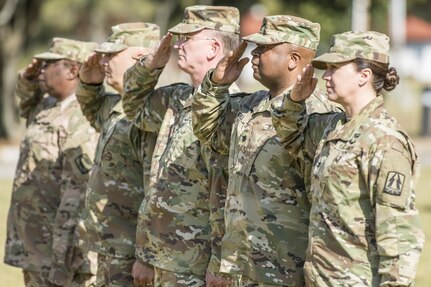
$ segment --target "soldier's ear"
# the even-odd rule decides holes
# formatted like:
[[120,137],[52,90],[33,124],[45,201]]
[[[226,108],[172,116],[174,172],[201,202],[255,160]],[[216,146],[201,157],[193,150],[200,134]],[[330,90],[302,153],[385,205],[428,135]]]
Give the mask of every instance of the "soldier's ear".
[[218,56],[221,52],[222,54],[222,46],[220,42],[216,39],[215,38],[213,42],[212,40],[212,43],[208,52],[208,60],[211,60]]
[[289,70],[294,70],[299,64],[301,60],[301,54],[296,51],[291,51],[291,53],[289,55],[289,65],[288,63]]
[[373,74],[371,69],[367,68],[360,70],[359,85],[361,86],[365,85],[368,82],[370,82]]
[[81,65],[73,63],[72,65],[72,63],[68,65],[68,69],[69,69],[67,73],[67,77],[70,81],[71,80],[78,78],[80,67]]

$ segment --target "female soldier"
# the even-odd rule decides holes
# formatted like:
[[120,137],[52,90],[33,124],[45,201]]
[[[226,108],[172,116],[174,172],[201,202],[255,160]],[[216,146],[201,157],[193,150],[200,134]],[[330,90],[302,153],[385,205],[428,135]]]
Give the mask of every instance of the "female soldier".
[[283,100],[273,104],[273,121],[279,135],[291,153],[301,160],[311,183],[309,194],[312,204],[310,216],[309,239],[305,269],[307,286],[413,286],[416,268],[425,238],[420,226],[418,212],[415,207],[415,187],[419,173],[416,153],[410,138],[383,106],[383,97],[379,94],[382,88],[390,92],[400,82],[396,70],[389,66],[389,38],[384,34],[369,32],[348,32],[335,35],[329,51],[313,60],[312,65],[318,69],[327,69],[323,75],[329,99],[343,106],[345,112],[306,115],[304,101],[313,91],[318,79],[313,78],[313,66],[306,67],[290,94],[286,94]]

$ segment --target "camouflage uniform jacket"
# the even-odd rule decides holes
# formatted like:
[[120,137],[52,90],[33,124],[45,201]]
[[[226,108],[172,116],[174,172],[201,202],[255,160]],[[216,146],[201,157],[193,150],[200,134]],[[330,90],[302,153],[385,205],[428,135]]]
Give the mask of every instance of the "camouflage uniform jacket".
[[137,155],[133,152],[128,135],[131,123],[124,114],[121,103],[121,95],[106,93],[103,85],[88,85],[80,83],[77,93],[77,98],[84,114],[92,126],[100,132],[93,168],[88,183],[85,206],[84,225],[87,232],[87,239],[90,245],[90,250],[105,255],[122,258],[133,258],[135,251],[135,242],[136,226],[139,207],[144,197],[143,178],[143,166]]
[[415,272],[424,240],[424,235],[420,226],[418,212],[415,207],[415,187],[419,171],[417,158],[413,144],[408,136],[384,108],[382,96],[378,96],[347,123],[344,113],[320,114],[304,115],[304,104],[291,102],[287,97],[282,105],[274,108],[274,123],[285,143],[295,147],[296,153],[316,154],[311,173],[311,189],[312,205],[310,214],[309,245],[305,267],[307,286],[413,286]]
[[79,266],[82,272],[91,272],[81,265],[83,257],[79,258],[75,255],[80,253],[74,233],[77,222],[84,205],[85,190],[94,155],[96,134],[84,118],[74,95],[70,96],[61,102],[52,97],[43,94],[36,83],[30,82],[20,76],[17,83],[17,94],[20,99],[20,108],[21,114],[26,120],[27,129],[20,147],[20,155],[13,185],[13,190],[7,225],[7,238],[5,256],[5,263],[30,271],[39,272],[49,272],[49,280],[59,285],[67,285],[67,281],[72,279]]
[[218,197],[224,195],[227,184],[227,174],[224,168],[228,160],[219,157],[208,148],[202,148],[198,139],[193,135],[191,120],[191,98],[193,87],[187,84],[179,83],[154,89],[162,70],[150,71],[138,63],[125,73],[125,93],[123,97],[123,105],[126,113],[141,130],[159,133],[152,161],[149,193],[141,209],[137,233],[137,256],[140,260],[166,270],[203,276],[207,267],[214,272],[218,271],[219,255],[213,247],[219,246],[220,238],[216,235],[223,229],[221,217],[214,210],[218,211],[223,201],[217,201]]
[[[226,85],[216,85],[209,80],[210,71],[193,97],[193,113],[194,131],[197,137],[217,151],[224,154],[229,153],[229,180],[225,210],[226,230],[222,243],[222,253],[221,272],[233,274],[241,274],[255,281],[283,285],[303,285],[303,267],[307,242],[309,203],[306,195],[300,167],[283,148],[271,122],[270,107],[272,100],[268,91],[259,91],[252,94],[238,94],[230,95]],[[310,102],[308,107],[322,111],[326,111],[330,108],[325,97],[316,94]]]

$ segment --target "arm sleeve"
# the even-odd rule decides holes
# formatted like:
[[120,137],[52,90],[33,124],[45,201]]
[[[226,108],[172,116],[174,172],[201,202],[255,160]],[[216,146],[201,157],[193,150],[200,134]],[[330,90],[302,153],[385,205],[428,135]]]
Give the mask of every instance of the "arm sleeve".
[[214,150],[222,154],[228,154],[233,123],[240,106],[241,97],[231,97],[229,93],[229,85],[218,85],[211,82],[210,77],[212,69],[206,75],[201,85],[195,92],[193,96],[192,109],[192,116],[193,130],[195,135],[202,143],[210,145]]
[[419,171],[417,158],[409,139],[401,141],[394,137],[387,137],[378,146],[371,161],[370,178],[374,179],[376,229],[376,240],[380,262],[378,271],[381,276],[380,286],[413,286],[416,269],[424,242],[424,234],[420,225],[418,211],[415,206],[415,188]]
[[75,239],[75,229],[79,220],[79,212],[83,207],[87,183],[89,176],[89,172],[92,166],[92,160],[94,148],[94,141],[89,138],[92,133],[87,131],[82,128],[82,131],[72,137],[66,137],[65,142],[61,150],[62,167],[61,176],[61,193],[60,202],[53,224],[53,246],[52,263],[49,275],[49,281],[58,285],[65,286],[73,277],[76,270],[74,270],[78,254],[82,255],[77,248],[78,243]]
[[117,102],[121,100],[120,95],[117,95],[105,93],[105,89],[103,84],[97,85],[91,85],[80,82],[76,93],[77,99],[81,107],[81,109],[84,115],[93,127],[99,132],[102,128],[104,123],[108,118],[113,107]]
[[209,181],[209,210],[210,214],[209,219],[211,231],[211,255],[207,270],[215,275],[219,273],[221,258],[221,242],[225,232],[224,213],[228,180],[228,155],[222,155],[213,151],[207,146],[203,146],[204,151],[206,154],[207,163],[209,174],[208,183]]
[[139,129],[151,132],[158,132],[160,127],[169,103],[169,97],[172,93],[173,86],[169,86],[155,89],[158,79],[163,70],[164,69],[149,70],[144,65],[138,62],[127,70],[124,76],[124,92],[122,100],[123,108],[126,115]]
[[16,94],[19,99],[20,116],[26,119],[28,119],[31,113],[42,99],[44,93],[41,90],[37,81],[31,81],[27,79],[19,72],[16,87]]

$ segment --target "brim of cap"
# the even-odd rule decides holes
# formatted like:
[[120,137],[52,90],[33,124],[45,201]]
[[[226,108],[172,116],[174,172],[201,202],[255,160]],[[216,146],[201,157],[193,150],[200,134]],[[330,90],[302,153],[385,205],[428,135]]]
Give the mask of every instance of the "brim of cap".
[[250,35],[249,35],[242,38],[242,40],[249,42],[252,42],[258,44],[264,44],[262,45],[269,44],[277,44],[285,42],[285,41],[280,40],[273,36],[261,34],[262,33],[255,33]]
[[201,25],[195,24],[180,23],[175,26],[171,28],[168,30],[170,33],[177,34],[185,34],[197,32],[203,30],[205,27]]
[[67,58],[63,55],[55,53],[49,52],[45,52],[43,53],[42,53],[34,55],[34,58],[38,59],[47,60],[59,60]]
[[354,60],[354,58],[348,57],[347,56],[336,53],[324,53],[311,61],[312,66],[317,69],[324,70],[327,68],[327,64],[334,64],[346,62]]
[[129,47],[127,45],[109,42],[104,42],[99,46],[94,49],[95,52],[102,53],[116,53],[124,50]]

